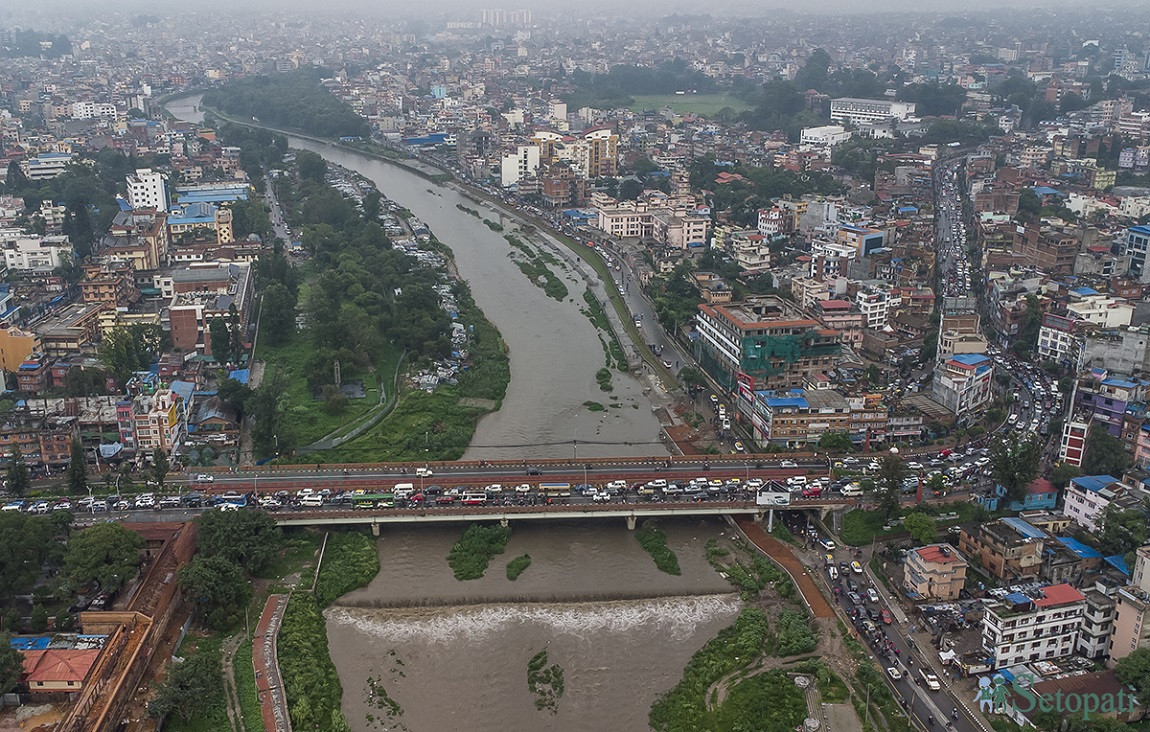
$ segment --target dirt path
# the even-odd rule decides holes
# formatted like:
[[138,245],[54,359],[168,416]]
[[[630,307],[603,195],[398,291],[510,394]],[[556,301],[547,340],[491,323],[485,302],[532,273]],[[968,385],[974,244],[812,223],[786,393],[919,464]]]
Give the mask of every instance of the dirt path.
[[806,604],[816,619],[833,619],[835,615],[832,608],[798,559],[789,545],[769,535],[751,517],[739,516],[734,518],[735,524],[748,540],[786,570],[800,592]]
[[222,661],[225,683],[225,694],[227,705],[227,714],[232,732],[246,732],[235,679],[234,666],[234,659],[239,647],[245,639],[245,634],[237,634],[226,639],[221,647]]
[[760,659],[755,666],[738,670],[728,674],[712,684],[707,690],[704,698],[708,710],[713,710],[722,706],[726,699],[732,686],[731,681],[737,677],[739,682],[778,669],[784,669],[789,666],[813,658],[819,658],[822,654],[817,651],[813,653],[788,658],[766,657]]

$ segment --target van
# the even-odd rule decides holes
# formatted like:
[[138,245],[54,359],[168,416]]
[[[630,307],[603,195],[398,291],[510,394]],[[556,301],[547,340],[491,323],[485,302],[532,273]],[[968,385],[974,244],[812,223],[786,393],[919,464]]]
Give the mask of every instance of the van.
[[324,500],[322,495],[313,493],[305,496],[300,499],[300,505],[309,508],[318,508],[323,506]]
[[487,495],[484,493],[469,493],[464,495],[462,502],[463,505],[471,506],[484,505],[487,501]]
[[425,467],[420,467],[416,469],[415,473],[417,477],[430,477],[433,475],[433,471],[429,468]]
[[843,488],[841,492],[842,496],[847,498],[863,496],[863,491],[860,485],[856,483],[851,483]]
[[795,487],[801,487],[806,485],[808,481],[806,475],[798,475],[787,478],[786,483],[788,486]]
[[834,541],[829,539],[821,539],[819,543],[822,548],[830,553],[836,549],[836,545]]
[[839,577],[839,573],[837,567],[832,565],[827,568],[828,573],[829,577],[832,582],[837,581]]
[[395,485],[392,492],[396,494],[406,491],[408,495],[415,492],[415,485],[412,483],[400,483]]

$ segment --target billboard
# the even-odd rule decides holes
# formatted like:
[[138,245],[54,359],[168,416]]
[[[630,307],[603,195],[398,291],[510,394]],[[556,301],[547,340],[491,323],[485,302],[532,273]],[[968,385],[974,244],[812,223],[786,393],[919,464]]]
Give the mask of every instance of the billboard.
[[753,405],[754,399],[754,379],[750,375],[740,372],[736,374],[736,379],[738,386],[739,396],[749,405]]
[[791,502],[791,496],[790,492],[777,492],[765,490],[757,493],[756,498],[756,505],[761,506],[789,506]]

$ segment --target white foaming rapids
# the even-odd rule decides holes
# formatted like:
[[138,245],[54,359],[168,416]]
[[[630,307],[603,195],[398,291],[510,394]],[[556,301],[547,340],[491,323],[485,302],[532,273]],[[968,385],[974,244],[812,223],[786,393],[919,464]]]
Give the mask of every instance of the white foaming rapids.
[[659,627],[670,640],[682,641],[688,638],[696,625],[719,616],[734,617],[742,607],[737,595],[723,594],[605,602],[553,604],[500,604],[410,609],[373,609],[333,607],[324,612],[330,623],[352,626],[364,633],[393,642],[416,640],[426,643],[449,644],[463,638],[473,641],[492,634],[501,633],[516,625],[535,624],[548,626],[554,633],[586,636],[595,631],[625,633],[637,627]]

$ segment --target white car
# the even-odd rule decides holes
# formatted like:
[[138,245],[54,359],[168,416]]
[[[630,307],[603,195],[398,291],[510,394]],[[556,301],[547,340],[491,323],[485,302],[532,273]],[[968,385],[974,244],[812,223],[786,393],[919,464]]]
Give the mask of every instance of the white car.
[[515,487],[515,492],[523,494],[524,493],[529,493],[532,489],[529,484],[520,484]]
[[903,678],[903,672],[897,667],[893,666],[886,669],[889,676],[892,680],[899,680]]
[[749,489],[756,490],[762,487],[764,483],[762,479],[758,478],[750,478],[746,483],[746,487]]
[[214,476],[210,474],[199,474],[195,476],[195,482],[206,483],[214,483]]
[[424,467],[420,467],[416,469],[415,473],[417,477],[430,477],[433,475],[433,471],[431,469]]
[[941,690],[941,684],[938,677],[933,673],[922,668],[921,673],[922,677],[927,688],[932,691],[937,691]]
[[783,460],[780,464],[780,468],[796,468],[798,467],[797,463],[791,460]]

